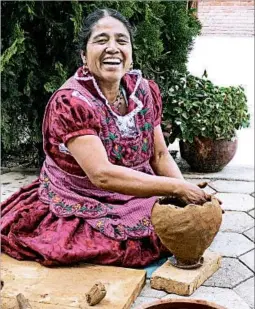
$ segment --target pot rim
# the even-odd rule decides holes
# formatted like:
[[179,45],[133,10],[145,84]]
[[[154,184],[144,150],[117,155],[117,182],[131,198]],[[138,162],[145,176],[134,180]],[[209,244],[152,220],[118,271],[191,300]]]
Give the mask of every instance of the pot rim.
[[168,299],[156,301],[151,303],[147,303],[138,307],[134,308],[137,309],[150,309],[151,305],[152,306],[163,304],[172,304],[170,303],[181,304],[186,303],[204,305],[211,306],[212,308],[213,309],[229,309],[227,308],[222,306],[205,300],[200,299],[196,299],[178,298],[174,298],[172,299]]

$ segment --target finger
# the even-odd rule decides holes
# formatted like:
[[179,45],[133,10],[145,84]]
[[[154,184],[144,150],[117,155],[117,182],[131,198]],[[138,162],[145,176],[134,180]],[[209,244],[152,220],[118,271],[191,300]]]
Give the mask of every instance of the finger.
[[200,188],[204,188],[209,184],[207,182],[202,182],[196,185]]

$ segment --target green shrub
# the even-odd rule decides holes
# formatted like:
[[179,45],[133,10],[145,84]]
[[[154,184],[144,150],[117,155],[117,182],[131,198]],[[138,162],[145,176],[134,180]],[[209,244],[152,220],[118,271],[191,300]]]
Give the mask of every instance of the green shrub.
[[38,164],[38,159],[42,157],[42,143],[41,126],[45,106],[50,96],[64,81],[68,77],[72,75],[81,63],[79,54],[75,47],[78,41],[78,34],[82,24],[83,17],[97,8],[107,7],[117,9],[127,17],[136,29],[134,52],[134,67],[142,70],[146,77],[155,79],[160,85],[165,103],[168,104],[166,85],[171,84],[171,70],[186,71],[186,64],[189,51],[192,47],[194,37],[199,34],[201,26],[191,10],[187,10],[187,1],[172,1],[96,1],[92,2],[80,1],[50,1],[1,1],[2,15],[2,43],[1,47],[2,101],[2,160],[13,154],[18,154],[17,161],[23,154],[29,162]]
[[172,75],[176,82],[168,89],[169,103],[164,105],[165,125],[171,123],[171,130],[164,129],[168,132],[169,141],[172,142],[177,138],[191,143],[196,136],[208,137],[216,140],[225,139],[230,140],[236,136],[236,130],[249,126],[249,116],[247,104],[247,99],[244,90],[241,86],[220,87],[215,85],[207,78],[205,73],[202,78],[196,77],[188,73],[182,74],[175,71]]

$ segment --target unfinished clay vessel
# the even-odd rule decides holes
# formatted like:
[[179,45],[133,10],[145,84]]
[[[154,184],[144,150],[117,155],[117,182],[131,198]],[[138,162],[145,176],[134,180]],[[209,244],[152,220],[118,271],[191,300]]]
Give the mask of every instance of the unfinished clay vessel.
[[170,260],[170,261],[174,266],[182,268],[196,268],[202,265],[203,259],[202,257],[204,252],[211,244],[216,235],[219,230],[222,220],[222,210],[218,201],[214,196],[212,200],[201,205],[190,204],[184,207],[180,207],[173,204],[173,199],[170,204],[163,204],[170,201],[163,200],[160,202],[155,204],[152,211],[152,223],[158,236],[167,249],[174,255]]

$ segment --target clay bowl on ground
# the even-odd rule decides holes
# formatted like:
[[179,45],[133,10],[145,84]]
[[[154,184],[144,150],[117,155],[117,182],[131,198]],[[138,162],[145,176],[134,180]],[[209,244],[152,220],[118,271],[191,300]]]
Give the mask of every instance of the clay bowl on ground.
[[143,305],[135,309],[228,309],[214,303],[208,302],[203,300],[187,299],[170,299],[166,300],[161,300],[148,304]]

